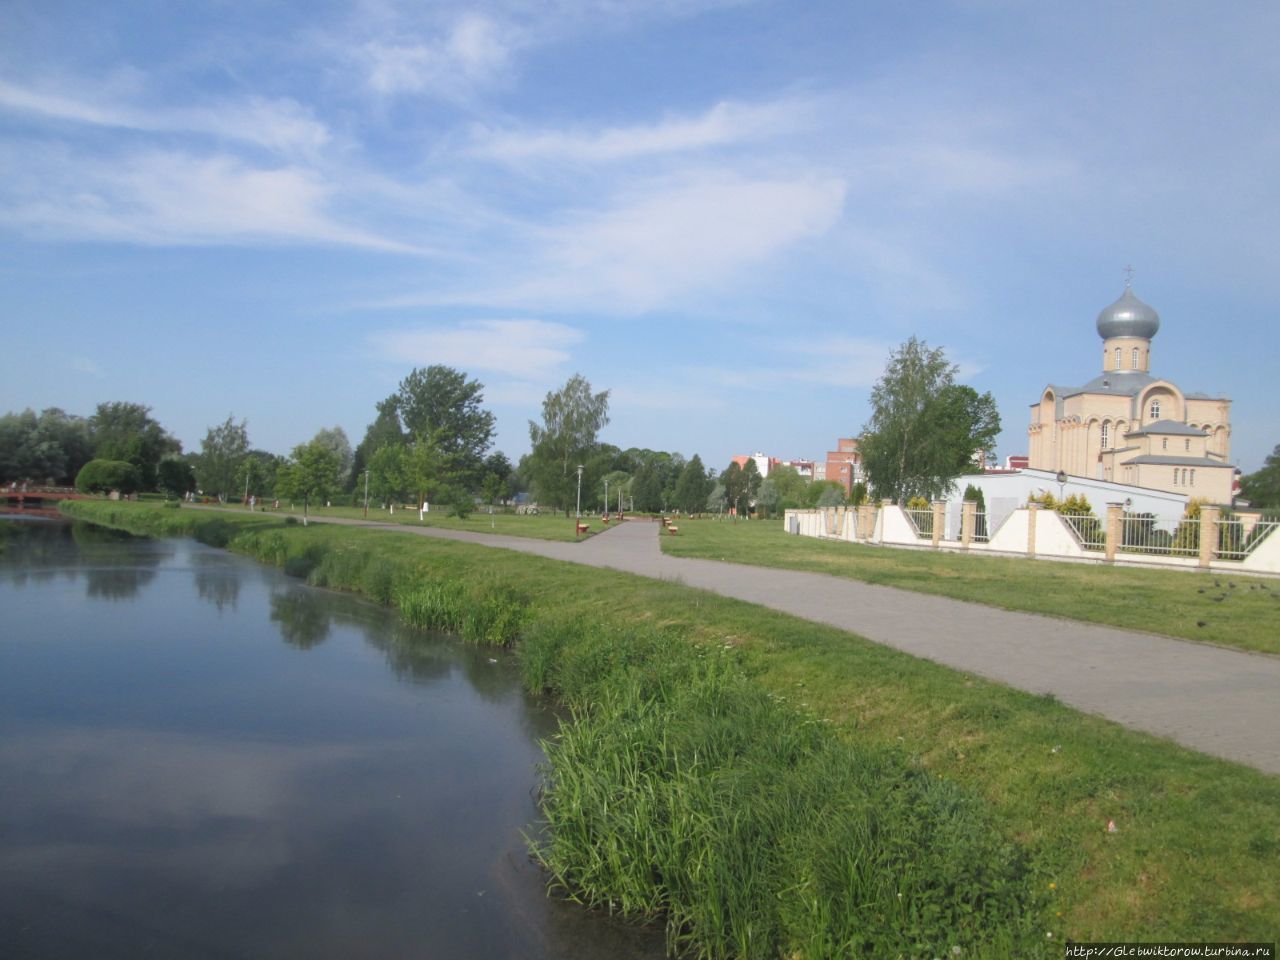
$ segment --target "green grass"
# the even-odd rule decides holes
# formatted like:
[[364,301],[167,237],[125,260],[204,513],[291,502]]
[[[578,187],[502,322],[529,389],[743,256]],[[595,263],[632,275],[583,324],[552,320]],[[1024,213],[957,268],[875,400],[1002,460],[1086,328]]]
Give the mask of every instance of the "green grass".
[[[371,505],[367,520],[392,525],[422,526],[479,533],[562,541],[580,539],[575,532],[575,518],[545,512],[535,515],[477,512],[464,519],[448,515],[445,509],[435,509],[426,513],[420,522],[417,511],[397,509],[394,515]],[[364,519],[364,508],[347,506],[318,507],[311,505],[308,516],[319,518]],[[277,511],[269,507],[255,511],[266,515],[293,516],[301,520],[303,511],[300,504],[292,509],[284,503]],[[587,536],[603,531],[604,527],[598,517],[585,517],[583,522],[589,525]],[[239,503],[221,505],[209,505],[235,514],[246,513],[248,509]]]
[[883,547],[796,536],[785,532],[781,520],[729,522],[694,520],[681,522],[679,537],[661,537],[663,551],[672,555],[816,572],[1025,612],[1056,616],[1280,655],[1280,580],[1199,572],[1081,564]]
[[[332,526],[285,526],[279,518],[158,509],[146,504],[81,503],[65,508],[75,515],[145,533],[184,533],[227,542],[233,549],[308,575],[314,581],[393,600],[398,589],[440,581],[505,583],[526,599],[527,636],[551,619],[605,624],[615,643],[602,643],[592,656],[628,655],[637,648],[629,637],[673,636],[708,650],[729,648],[735,666],[755,689],[787,708],[794,724],[823,727],[854,757],[888,758],[894,770],[919,770],[942,792],[951,784],[983,807],[972,822],[990,831],[993,845],[1009,844],[1027,866],[1018,891],[1046,956],[1060,956],[1061,940],[1274,940],[1280,925],[1280,780],[1066,708],[1051,698],[1030,695],[891,650],[834,629],[690,588],[461,543]],[[833,851],[800,856],[816,873],[778,901],[786,915],[769,923],[792,924],[796,911],[811,911],[840,927],[827,900],[798,895],[836,881],[815,871],[837,869],[844,833],[832,830]],[[709,795],[710,812],[728,816],[740,809],[743,827],[776,817],[780,798],[761,790]],[[529,647],[530,670],[559,670],[552,687],[564,690],[576,670],[586,684],[603,669],[589,656],[542,650],[543,668]],[[705,852],[720,871],[748,869],[730,857],[772,856],[751,833],[736,846]],[[986,948],[992,955],[1008,948],[998,926]],[[608,724],[596,730],[601,738],[621,736]],[[795,816],[826,822],[801,805]],[[732,928],[736,921],[726,915],[715,923]]]

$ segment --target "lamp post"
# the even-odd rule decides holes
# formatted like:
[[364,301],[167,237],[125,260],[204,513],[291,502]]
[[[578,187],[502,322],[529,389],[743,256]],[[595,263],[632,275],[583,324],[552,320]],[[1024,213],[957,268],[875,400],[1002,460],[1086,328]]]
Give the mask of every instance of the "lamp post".
[[1056,480],[1060,488],[1059,502],[1061,503],[1064,498],[1064,494],[1065,484],[1068,478],[1064,470],[1059,470],[1056,476]]
[[577,498],[576,515],[579,520],[581,519],[581,481],[584,465],[580,464],[576,467],[577,473]]
[[365,519],[367,519],[368,513],[368,494],[369,472],[367,466],[364,472],[365,476],[364,491],[364,504],[363,515]]
[[609,502],[608,499],[608,489],[609,481],[607,475],[604,480],[605,490],[605,496],[604,500],[605,504],[605,512],[607,515],[608,511]]

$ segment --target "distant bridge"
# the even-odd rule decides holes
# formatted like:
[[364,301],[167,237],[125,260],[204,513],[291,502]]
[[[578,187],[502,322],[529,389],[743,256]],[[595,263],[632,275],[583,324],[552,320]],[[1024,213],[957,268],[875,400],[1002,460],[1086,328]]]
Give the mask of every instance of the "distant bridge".
[[70,487],[38,486],[29,486],[24,487],[13,486],[0,490],[0,495],[8,509],[29,510],[56,510],[57,501],[72,499],[90,499],[89,495],[83,494]]

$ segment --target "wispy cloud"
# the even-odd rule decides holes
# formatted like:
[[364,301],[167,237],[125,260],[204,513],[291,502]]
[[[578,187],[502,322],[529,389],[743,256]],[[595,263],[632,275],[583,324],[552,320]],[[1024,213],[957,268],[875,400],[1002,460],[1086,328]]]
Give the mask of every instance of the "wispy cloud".
[[279,240],[346,245],[406,253],[421,252],[413,247],[340,223],[327,212],[333,189],[318,172],[299,166],[256,167],[232,155],[153,151],[104,159],[75,156],[65,149],[27,143],[0,150],[0,210],[8,221],[40,236],[105,238],[155,245],[212,242]]
[[746,179],[729,170],[705,171],[679,181],[654,184],[606,209],[567,217],[562,224],[538,232],[534,246],[543,253],[535,269],[524,278],[487,294],[539,306],[585,307],[612,312],[639,312],[665,305],[678,296],[716,288],[751,267],[756,267],[801,241],[823,235],[840,217],[846,191],[841,180],[809,177],[786,179]]
[[571,358],[571,348],[583,340],[582,332],[567,325],[535,319],[482,319],[464,321],[448,326],[386,332],[373,335],[370,339],[377,353],[387,359],[416,366],[424,366],[437,363],[518,378],[523,381],[541,381],[556,375]]
[[475,87],[487,84],[507,68],[513,51],[520,43],[520,32],[509,25],[478,13],[471,13],[456,20],[440,35],[427,39],[415,39],[392,35],[367,41],[358,50],[356,58],[363,68],[368,88],[380,95],[425,94],[451,99],[467,97]]
[[810,125],[816,117],[814,103],[800,100],[787,100],[760,104],[750,104],[722,101],[699,115],[669,117],[657,123],[589,130],[505,130],[477,127],[472,130],[473,154],[493,160],[516,163],[530,161],[585,163],[607,163],[775,138]]
[[154,108],[103,97],[91,92],[91,81],[80,81],[73,90],[55,90],[0,81],[0,108],[59,121],[147,132],[173,132],[203,134],[222,139],[252,144],[282,153],[313,153],[330,141],[330,133],[324,124],[316,120],[311,110],[292,99],[252,96],[239,100],[215,102],[200,106]]

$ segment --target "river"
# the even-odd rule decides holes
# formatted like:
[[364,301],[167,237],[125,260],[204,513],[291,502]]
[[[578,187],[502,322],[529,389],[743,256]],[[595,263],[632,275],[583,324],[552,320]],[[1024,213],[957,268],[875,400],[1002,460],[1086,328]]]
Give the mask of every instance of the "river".
[[0,554],[0,955],[9,958],[561,958],[661,957],[662,932],[630,926],[547,896],[545,875],[527,857],[524,833],[535,829],[538,741],[554,731],[554,714],[521,691],[513,656],[406,629],[388,611],[350,596],[313,588],[245,559],[186,540],[146,540],[76,523],[5,520],[17,524]]

